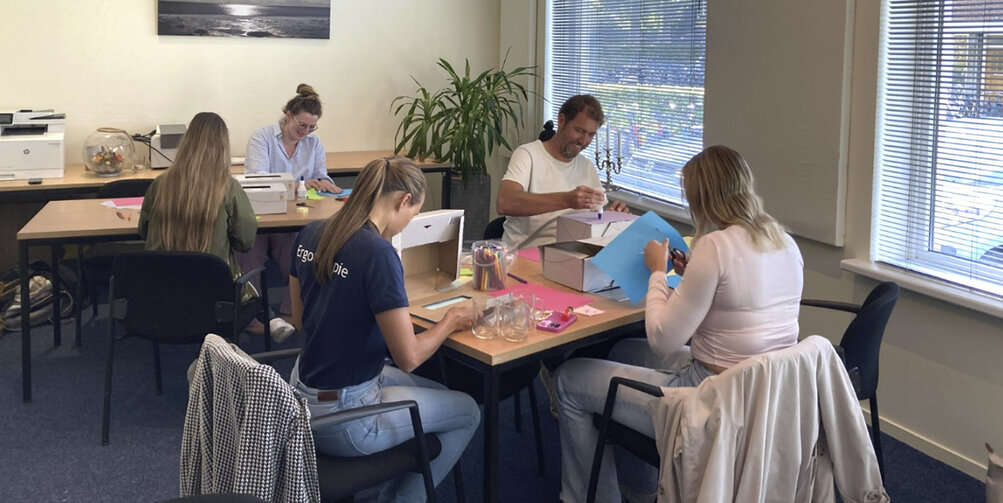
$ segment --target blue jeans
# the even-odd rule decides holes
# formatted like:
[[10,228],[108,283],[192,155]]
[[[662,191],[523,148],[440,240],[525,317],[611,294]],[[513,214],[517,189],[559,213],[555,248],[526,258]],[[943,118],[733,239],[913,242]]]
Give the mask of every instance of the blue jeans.
[[[298,368],[294,368],[289,381],[305,397],[312,417],[343,410],[385,402],[412,400],[418,402],[424,433],[436,433],[443,448],[438,457],[430,463],[433,480],[436,486],[448,474],[463,452],[480,421],[480,410],[475,401],[467,394],[449,390],[436,382],[406,373],[387,364],[380,375],[368,381],[339,390],[339,399],[319,403],[316,397],[319,390],[307,386],[298,380]],[[335,456],[361,456],[389,449],[414,437],[409,413],[406,409],[391,412],[313,431],[315,447],[318,451]],[[425,501],[424,483],[420,474],[408,474],[380,488],[379,500],[407,502]]]
[[[562,459],[562,479],[561,502],[576,503],[585,501],[591,468],[599,433],[590,418],[593,413],[602,414],[610,380],[616,375],[662,387],[693,387],[714,373],[692,359],[687,348],[668,357],[661,357],[653,352],[645,339],[636,338],[623,340],[610,351],[609,359],[614,361],[582,358],[567,361],[558,369],[554,377],[557,391]],[[597,501],[619,503],[621,499],[621,488],[618,483],[623,484],[624,494],[630,500],[654,499],[654,494],[657,489],[657,470],[634,456],[616,455],[616,451],[608,448],[604,454],[598,482]],[[654,426],[647,403],[657,398],[630,388],[619,387],[613,416],[614,420],[654,439]]]

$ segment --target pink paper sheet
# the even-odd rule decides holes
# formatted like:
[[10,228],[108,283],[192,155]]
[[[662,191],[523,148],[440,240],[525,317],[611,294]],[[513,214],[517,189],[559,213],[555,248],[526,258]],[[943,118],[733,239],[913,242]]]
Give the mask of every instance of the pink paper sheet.
[[133,206],[141,206],[145,197],[138,197],[120,198],[112,199],[112,203],[118,208]]
[[518,256],[536,262],[540,262],[540,256],[538,247],[533,247],[518,251]]
[[492,296],[499,296],[512,292],[516,293],[523,292],[531,292],[535,294],[538,299],[542,299],[546,310],[562,311],[569,306],[577,308],[588,304],[594,300],[589,297],[578,295],[556,290],[542,285],[530,283],[512,286],[504,289],[488,293]]

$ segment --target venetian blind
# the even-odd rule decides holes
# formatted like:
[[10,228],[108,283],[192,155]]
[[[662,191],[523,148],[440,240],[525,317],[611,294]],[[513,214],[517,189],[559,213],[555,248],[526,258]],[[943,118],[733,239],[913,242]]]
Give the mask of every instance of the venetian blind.
[[[706,2],[701,0],[550,0],[547,22],[546,116],[556,122],[559,107],[568,97],[578,94],[591,94],[601,101],[608,122],[585,154],[594,160],[595,149],[599,148],[604,159],[607,144],[614,163],[618,152],[623,159],[621,174],[612,176],[613,185],[667,202],[683,204],[678,172],[685,162],[702,149],[706,23]],[[599,175],[605,182],[605,172]]]
[[1003,295],[1003,102],[1003,1],[967,0],[887,0],[883,11],[875,191],[876,212],[872,238],[872,257],[876,261],[907,269],[999,298]]

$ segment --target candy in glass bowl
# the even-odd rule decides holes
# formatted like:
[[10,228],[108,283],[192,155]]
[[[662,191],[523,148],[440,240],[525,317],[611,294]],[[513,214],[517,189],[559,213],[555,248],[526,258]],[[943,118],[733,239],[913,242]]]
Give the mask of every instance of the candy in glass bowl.
[[131,137],[123,130],[112,128],[98,128],[95,132],[90,134],[84,142],[83,151],[83,156],[87,169],[96,175],[105,177],[118,176],[125,167],[132,168],[135,148]]

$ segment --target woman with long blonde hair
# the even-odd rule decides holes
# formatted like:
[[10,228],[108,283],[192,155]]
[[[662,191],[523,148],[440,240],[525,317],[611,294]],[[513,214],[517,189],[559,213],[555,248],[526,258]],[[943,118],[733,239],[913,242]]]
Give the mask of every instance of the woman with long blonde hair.
[[232,250],[245,251],[252,245],[257,229],[256,219],[247,196],[230,173],[229,139],[226,124],[220,116],[211,112],[201,112],[193,118],[179,146],[175,161],[169,170],[153,181],[146,194],[140,214],[139,233],[147,242],[147,249],[158,250],[207,252],[217,255],[233,267],[236,263]]
[[[247,251],[254,242],[257,230],[257,221],[249,200],[239,183],[230,175],[230,152],[227,126],[220,116],[211,112],[201,112],[194,116],[181,141],[176,158],[170,169],[152,182],[145,195],[139,221],[139,233],[146,241],[146,250],[189,251],[211,253],[225,260],[235,275],[240,275],[240,268],[233,251]],[[293,327],[280,318],[274,318],[271,324],[272,338],[283,340],[294,332]]]
[[[562,447],[562,501],[584,501],[597,435],[590,414],[602,411],[611,376],[621,376],[658,386],[677,387],[693,386],[753,356],[795,345],[799,334],[798,318],[803,280],[803,259],[795,242],[766,210],[760,197],[755,193],[753,174],[744,158],[734,150],[717,144],[694,156],[682,169],[683,185],[695,228],[691,258],[669,247],[668,240],[649,242],[643,250],[644,261],[650,272],[645,311],[646,339],[626,339],[612,348],[608,360],[579,359],[567,361],[556,373]],[[631,459],[605,455],[598,486],[597,501],[650,500],[657,490],[657,470]],[[625,415],[616,419],[654,439],[654,425],[647,406],[650,396],[626,392],[617,395],[617,409]],[[666,276],[670,264],[683,278],[675,289],[667,287]]]
[[[424,431],[437,433],[443,447],[440,455],[430,463],[434,484],[438,484],[457,461],[480,422],[479,408],[470,396],[409,373],[430,357],[453,331],[470,328],[475,316],[472,307],[450,307],[442,321],[420,334],[415,334],[409,313],[402,264],[389,239],[402,231],[419,211],[425,196],[426,179],[411,159],[397,157],[370,161],[360,174],[344,207],[329,219],[308,224],[298,235],[293,249],[290,283],[294,325],[305,332],[305,342],[290,380],[307,399],[312,416],[382,402],[414,399],[419,405]],[[338,456],[356,456],[388,449],[414,437],[407,411],[398,411],[314,431],[315,445],[319,451]],[[384,489],[380,501],[423,501],[425,496],[421,475],[411,474]],[[385,362],[388,352],[395,365]]]

